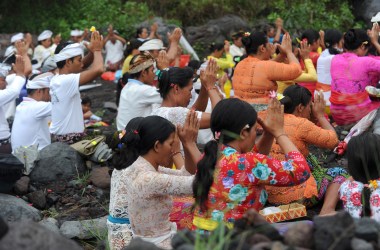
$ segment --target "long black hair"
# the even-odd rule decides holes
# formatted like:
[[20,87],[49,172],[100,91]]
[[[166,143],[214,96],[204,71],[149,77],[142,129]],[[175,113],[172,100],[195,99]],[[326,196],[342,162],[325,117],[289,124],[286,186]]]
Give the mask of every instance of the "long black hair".
[[193,78],[193,74],[194,72],[192,68],[188,67],[182,68],[176,67],[172,67],[167,70],[162,70],[158,72],[158,87],[160,95],[163,99],[165,99],[170,90],[173,86],[173,85],[177,85],[181,88],[183,88],[187,86],[192,78]]
[[124,136],[121,137],[119,144],[120,149],[113,161],[115,168],[119,170],[126,168],[133,164],[139,156],[144,155],[150,150],[152,149],[157,141],[161,143],[168,139],[171,134],[175,131],[175,126],[170,122],[164,118],[157,116],[150,116],[143,118],[139,117],[133,119],[127,124]]
[[298,85],[293,85],[286,88],[283,93],[284,97],[284,98],[280,100],[281,104],[285,105],[284,106],[284,113],[291,114],[295,111],[296,107],[300,104],[302,104],[302,106],[305,106],[310,103],[310,102],[312,98],[311,92],[306,88],[302,86]]
[[306,39],[307,39],[307,43],[310,45],[317,41],[320,37],[319,33],[315,30],[311,29],[308,29],[303,32],[301,36],[301,40]]
[[237,139],[242,129],[248,125],[248,127],[252,127],[256,123],[257,117],[257,113],[251,105],[243,101],[236,98],[231,99],[225,99],[218,102],[211,114],[211,121],[210,128],[215,138],[218,138],[219,132],[220,134],[219,139],[210,141],[205,145],[203,158],[197,163],[197,172],[192,187],[195,200],[194,208],[195,206],[199,206],[202,211],[207,210],[207,200],[209,191],[213,182],[215,166],[217,162],[218,152],[218,142],[224,143],[228,144],[228,143]]
[[[348,171],[354,180],[367,184],[371,180],[375,180],[380,178],[380,136],[376,134],[370,132],[366,132],[360,135],[352,137],[347,146]],[[370,216],[370,208],[369,204],[370,190],[366,186],[363,190],[362,195],[364,196],[363,211],[363,216]]]

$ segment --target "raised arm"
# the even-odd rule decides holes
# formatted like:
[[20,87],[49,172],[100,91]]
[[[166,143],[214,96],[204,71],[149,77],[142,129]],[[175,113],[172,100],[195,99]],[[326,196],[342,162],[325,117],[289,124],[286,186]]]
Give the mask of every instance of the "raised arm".
[[86,70],[81,73],[80,74],[79,84],[82,85],[87,83],[93,80],[104,72],[104,68],[103,59],[101,52],[103,46],[102,39],[98,31],[94,31],[91,36],[91,41],[89,46],[88,47],[92,52],[94,57],[93,62],[89,69]]
[[201,154],[196,144],[197,137],[200,124],[200,121],[198,120],[196,112],[190,111],[187,116],[184,126],[178,125],[177,128],[178,134],[184,148],[185,156],[185,167],[187,171],[191,174],[195,174],[197,167],[197,163],[200,158]]
[[17,41],[15,44],[16,50],[17,50],[17,54],[21,56],[23,58],[24,64],[24,70],[23,74],[24,76],[28,76],[31,74],[32,70],[31,60],[30,59],[27,53],[29,46],[29,44],[21,41]]
[[310,52],[310,45],[308,45],[306,41],[302,41],[300,44],[300,54],[305,64],[306,71],[302,72],[302,74],[293,81],[298,82],[316,82],[317,80],[317,73],[313,63],[309,56]]
[[8,88],[4,89],[5,90],[0,90],[0,106],[4,105],[13,100],[19,95],[22,88],[25,83],[25,79],[24,70],[25,66],[24,65],[24,57],[20,56],[21,55],[16,55],[16,59],[15,64],[12,65],[13,69],[16,74],[15,78]]
[[170,43],[169,45],[169,49],[167,53],[167,55],[169,59],[170,62],[174,61],[178,53],[178,49],[179,41],[182,35],[182,30],[179,28],[175,28],[172,34],[168,34],[168,38]]

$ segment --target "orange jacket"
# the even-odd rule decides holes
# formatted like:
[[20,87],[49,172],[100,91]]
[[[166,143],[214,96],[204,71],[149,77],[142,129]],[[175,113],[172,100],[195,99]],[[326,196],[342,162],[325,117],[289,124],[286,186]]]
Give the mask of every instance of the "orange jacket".
[[286,64],[268,60],[260,60],[254,57],[250,56],[243,60],[236,66],[233,78],[233,85],[235,96],[236,97],[250,103],[261,104],[267,104],[269,100],[268,95],[271,90],[277,91],[277,85],[276,81],[292,80],[298,77],[302,72],[300,64],[294,63]]

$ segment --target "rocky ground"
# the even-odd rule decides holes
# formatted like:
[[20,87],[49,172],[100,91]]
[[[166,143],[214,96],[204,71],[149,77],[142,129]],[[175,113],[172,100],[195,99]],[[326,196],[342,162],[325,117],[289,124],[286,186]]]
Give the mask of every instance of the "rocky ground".
[[[112,167],[111,163],[98,164],[88,161],[83,162],[73,149],[58,144],[59,148],[51,151],[58,151],[60,155],[55,155],[50,152],[45,152],[46,163],[41,162],[38,164],[48,164],[49,169],[54,168],[60,168],[65,165],[64,171],[60,170],[60,175],[72,174],[72,179],[56,181],[55,175],[51,176],[45,171],[34,170],[29,177],[25,176],[20,179],[11,193],[12,197],[0,197],[0,199],[15,199],[14,202],[25,201],[22,214],[15,214],[10,207],[4,208],[0,203],[0,210],[7,211],[7,217],[12,216],[15,222],[22,217],[31,218],[37,222],[43,219],[40,223],[48,227],[53,231],[60,232],[67,237],[74,238],[86,249],[103,249],[106,236],[106,215],[108,214],[110,177],[109,172]],[[80,92],[92,98],[93,112],[103,117],[104,121],[110,124],[110,126],[96,129],[107,135],[112,135],[116,129],[114,123],[116,113],[115,109],[103,107],[105,102],[115,103],[115,83],[99,79],[95,82],[102,86]],[[311,150],[325,167],[343,166],[347,164],[345,159],[327,151],[311,148]],[[319,207],[308,210],[308,217],[311,218],[319,212]],[[344,138],[344,132],[338,127],[338,134]],[[76,165],[70,170],[69,166]]]

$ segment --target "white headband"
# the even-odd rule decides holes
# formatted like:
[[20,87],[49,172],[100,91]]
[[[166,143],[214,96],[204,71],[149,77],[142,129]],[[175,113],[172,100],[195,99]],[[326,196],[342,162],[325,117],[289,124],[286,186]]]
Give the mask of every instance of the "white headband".
[[51,37],[53,33],[49,30],[46,30],[44,31],[39,35],[37,40],[39,41],[43,41],[43,40],[51,38]]
[[81,55],[83,58],[83,46],[78,43],[73,43],[75,44],[71,44],[62,49],[59,53],[54,55],[54,60],[56,63],[68,59]]
[[11,37],[11,43],[13,43],[19,40],[25,39],[24,38],[24,34],[22,33],[18,33],[14,35]]
[[32,80],[28,80],[28,82],[26,86],[27,89],[38,89],[49,88],[50,86],[50,79],[55,75],[49,72],[37,76]]

